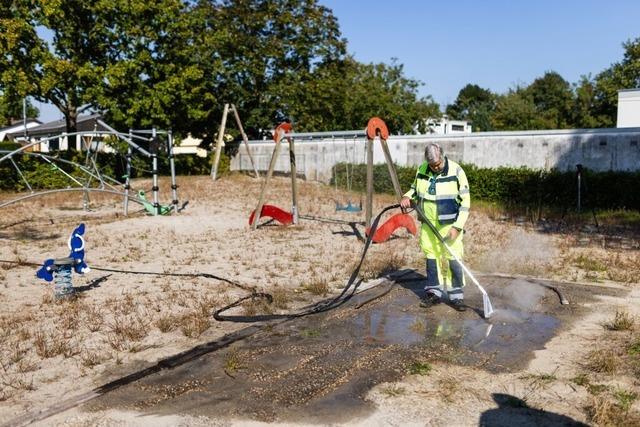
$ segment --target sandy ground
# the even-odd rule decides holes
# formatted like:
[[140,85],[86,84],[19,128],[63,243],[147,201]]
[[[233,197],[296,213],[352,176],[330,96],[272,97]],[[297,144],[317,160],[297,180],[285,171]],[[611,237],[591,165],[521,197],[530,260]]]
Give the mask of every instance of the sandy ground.
[[[466,255],[472,269],[629,288],[627,298],[601,297],[589,313],[550,341],[523,372],[494,374],[479,369],[436,361],[427,375],[409,375],[397,383],[378,385],[367,394],[376,409],[351,425],[478,425],[479,421],[494,425],[545,421],[547,425],[568,420],[605,424],[614,417],[601,418],[605,406],[623,406],[628,419],[634,421],[638,407],[635,397],[640,390],[633,368],[610,371],[587,369],[593,350],[611,343],[620,354],[635,337],[634,327],[616,332],[603,327],[617,311],[637,315],[639,294],[635,285],[640,275],[640,258],[633,239],[621,245],[619,238],[587,232],[556,232],[492,218],[491,213],[475,211],[468,225]],[[138,212],[124,219],[118,202],[94,196],[92,213],[80,210],[81,196],[55,196],[3,209],[0,225],[0,259],[31,262],[67,255],[66,239],[78,222],[85,222],[88,266],[129,270],[184,273],[199,272],[210,273],[275,294],[273,307],[249,305],[243,308],[248,315],[265,309],[284,313],[339,292],[358,259],[361,247],[350,226],[303,220],[298,227],[265,226],[252,233],[247,219],[257,200],[260,182],[245,176],[232,176],[213,183],[206,177],[183,177],[180,181],[180,200],[190,200],[187,209],[176,216],[150,217]],[[215,322],[209,312],[247,293],[243,290],[213,279],[131,275],[93,271],[84,277],[74,276],[74,285],[83,290],[73,301],[57,302],[52,297],[52,288],[34,278],[35,267],[0,263],[0,338],[0,422],[7,422],[95,388],[153,362],[238,330],[243,325]],[[262,425],[255,421],[152,415],[111,410],[89,413],[73,408],[43,422],[50,425]],[[422,270],[424,265],[415,240],[402,231],[396,239],[373,247],[362,274],[372,280],[384,272],[406,266]],[[318,183],[300,183],[300,212],[309,215],[354,220],[354,215],[334,212],[335,199],[345,202],[346,196]],[[289,179],[276,177],[266,202],[286,208],[290,205]],[[389,197],[377,196],[374,212],[393,201]]]

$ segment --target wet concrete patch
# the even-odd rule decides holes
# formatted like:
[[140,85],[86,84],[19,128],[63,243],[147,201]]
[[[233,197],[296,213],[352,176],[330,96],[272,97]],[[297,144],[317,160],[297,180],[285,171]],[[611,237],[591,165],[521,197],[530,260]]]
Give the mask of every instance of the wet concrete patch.
[[[488,320],[481,318],[482,297],[472,284],[464,291],[469,310],[460,314],[444,303],[428,310],[418,307],[423,277],[416,273],[400,275],[396,280],[361,293],[334,310],[268,326],[247,338],[173,368],[154,373],[104,395],[87,405],[90,410],[117,408],[164,414],[182,413],[198,416],[248,418],[268,421],[279,420],[315,422],[342,422],[363,415],[372,408],[363,396],[376,384],[403,378],[412,363],[440,360],[452,363],[478,366],[494,372],[513,371],[523,368],[537,349],[541,349],[549,339],[585,310],[580,304],[594,299],[596,293],[615,294],[621,291],[598,288],[586,288],[498,277],[482,278],[497,313]],[[573,304],[560,306],[559,296],[548,286],[557,286]],[[380,291],[393,286],[389,293]]]

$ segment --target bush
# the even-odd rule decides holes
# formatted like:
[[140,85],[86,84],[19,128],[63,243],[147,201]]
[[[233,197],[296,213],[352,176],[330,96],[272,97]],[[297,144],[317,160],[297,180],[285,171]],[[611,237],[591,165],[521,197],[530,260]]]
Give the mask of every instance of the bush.
[[[548,171],[525,168],[481,168],[468,164],[462,164],[469,181],[472,199],[509,205],[541,206],[563,208],[576,206],[577,198],[577,179],[575,172],[562,172],[555,170]],[[586,208],[609,209],[627,209],[640,210],[640,172],[595,172],[584,169],[582,176],[581,204]],[[386,164],[374,165],[374,192],[379,193],[394,193]],[[352,191],[366,191],[366,164],[348,165]],[[399,181],[403,192],[408,190],[415,176],[417,167],[396,167]],[[341,163],[333,167],[332,183],[341,188],[347,188],[347,164]]]
[[[69,186],[76,186],[74,181],[60,172],[63,171],[81,182],[88,177],[80,168],[60,162],[54,162],[54,166],[35,156],[25,154],[12,157],[33,189],[42,189],[65,188]],[[206,158],[202,158],[192,154],[174,156],[176,175],[204,175],[209,174],[213,160],[213,153]],[[97,153],[97,164],[101,173],[122,182],[126,179],[126,158],[122,155],[114,153]],[[6,160],[0,163],[0,190],[23,190],[27,188],[26,184],[10,161]],[[151,160],[143,156],[135,155],[132,160],[131,178],[150,177],[152,168]],[[86,152],[68,151],[47,153],[45,154],[84,165]],[[170,175],[169,158],[165,155],[159,155],[158,162],[159,175]],[[221,157],[219,168],[219,176],[229,172],[230,158],[223,153]]]

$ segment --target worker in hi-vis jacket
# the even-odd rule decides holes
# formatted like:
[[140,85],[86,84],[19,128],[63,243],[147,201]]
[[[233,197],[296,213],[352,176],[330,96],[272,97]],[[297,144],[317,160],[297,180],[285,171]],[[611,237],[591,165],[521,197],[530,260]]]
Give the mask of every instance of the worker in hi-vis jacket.
[[[425,150],[425,160],[418,168],[415,179],[409,191],[405,193],[400,203],[403,208],[409,208],[412,201],[422,207],[425,215],[436,228],[459,259],[463,258],[463,241],[464,227],[469,215],[470,202],[469,185],[466,175],[460,165],[445,156],[439,144],[429,143]],[[427,224],[422,224],[420,235],[420,246],[426,257],[426,294],[421,303],[422,307],[430,307],[441,302],[444,295],[444,279],[449,283],[448,298],[452,306],[460,312],[466,309],[463,300],[464,273],[461,266],[445,248]],[[443,257],[448,261],[448,268],[443,272]]]

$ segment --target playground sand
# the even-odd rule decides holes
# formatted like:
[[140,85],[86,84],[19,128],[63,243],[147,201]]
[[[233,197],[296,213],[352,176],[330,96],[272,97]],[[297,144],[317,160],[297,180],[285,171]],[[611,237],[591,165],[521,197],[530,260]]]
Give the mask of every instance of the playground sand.
[[[89,266],[136,271],[176,273],[207,272],[275,295],[274,305],[248,304],[242,313],[288,312],[338,293],[360,256],[362,246],[349,225],[304,220],[293,228],[269,224],[251,232],[247,220],[257,201],[260,181],[239,174],[212,183],[208,177],[181,177],[179,193],[181,201],[190,200],[181,214],[154,218],[137,211],[123,218],[120,202],[103,196],[92,197],[92,212],[81,211],[81,196],[60,195],[6,208],[0,226],[0,259],[33,262],[67,255],[66,239],[79,222],[86,223],[86,260]],[[8,422],[114,380],[163,359],[239,330],[246,325],[215,322],[209,313],[247,293],[241,289],[213,279],[108,273],[95,270],[83,276],[74,276],[74,286],[80,290],[75,300],[58,302],[53,299],[51,286],[34,278],[36,267],[5,264],[0,265],[1,351],[0,422]],[[527,405],[587,421],[584,409],[595,396],[570,380],[584,371],[581,362],[605,332],[602,326],[619,309],[635,314],[638,296],[634,285],[625,285],[630,294],[601,296],[596,302],[584,302],[585,311],[545,344],[519,372],[491,372],[481,367],[438,360],[427,375],[402,375],[372,388],[366,396],[373,409],[349,420],[350,425],[393,424],[476,425],[481,414],[497,406],[490,395],[500,393],[526,398]],[[601,272],[573,260],[583,257],[602,260],[619,253],[598,241],[578,246],[570,235],[536,232],[477,212],[470,217],[466,256],[473,269],[562,280],[588,280],[617,289],[622,286],[602,279]],[[72,425],[144,425],[225,425],[234,423],[248,425],[247,419],[178,414],[153,416],[116,408],[89,413],[79,407],[52,417],[44,423]],[[370,281],[384,272],[410,267],[422,272],[424,265],[415,239],[402,230],[390,242],[372,247],[362,273]],[[360,221],[364,215],[335,212],[335,201],[345,202],[348,196],[322,184],[301,182],[299,208],[304,215]],[[278,177],[267,195],[267,202],[288,210],[290,203],[289,178]],[[624,373],[614,378],[591,378],[591,382],[615,384],[617,388],[634,391],[633,374]],[[627,267],[616,272],[619,282],[627,282],[637,267],[637,253],[633,253]],[[375,197],[374,213],[394,201],[390,196]],[[455,387],[462,400],[446,390]],[[353,194],[352,202],[359,203],[359,195]],[[255,425],[262,421],[248,416]],[[170,200],[166,192],[160,200]]]

